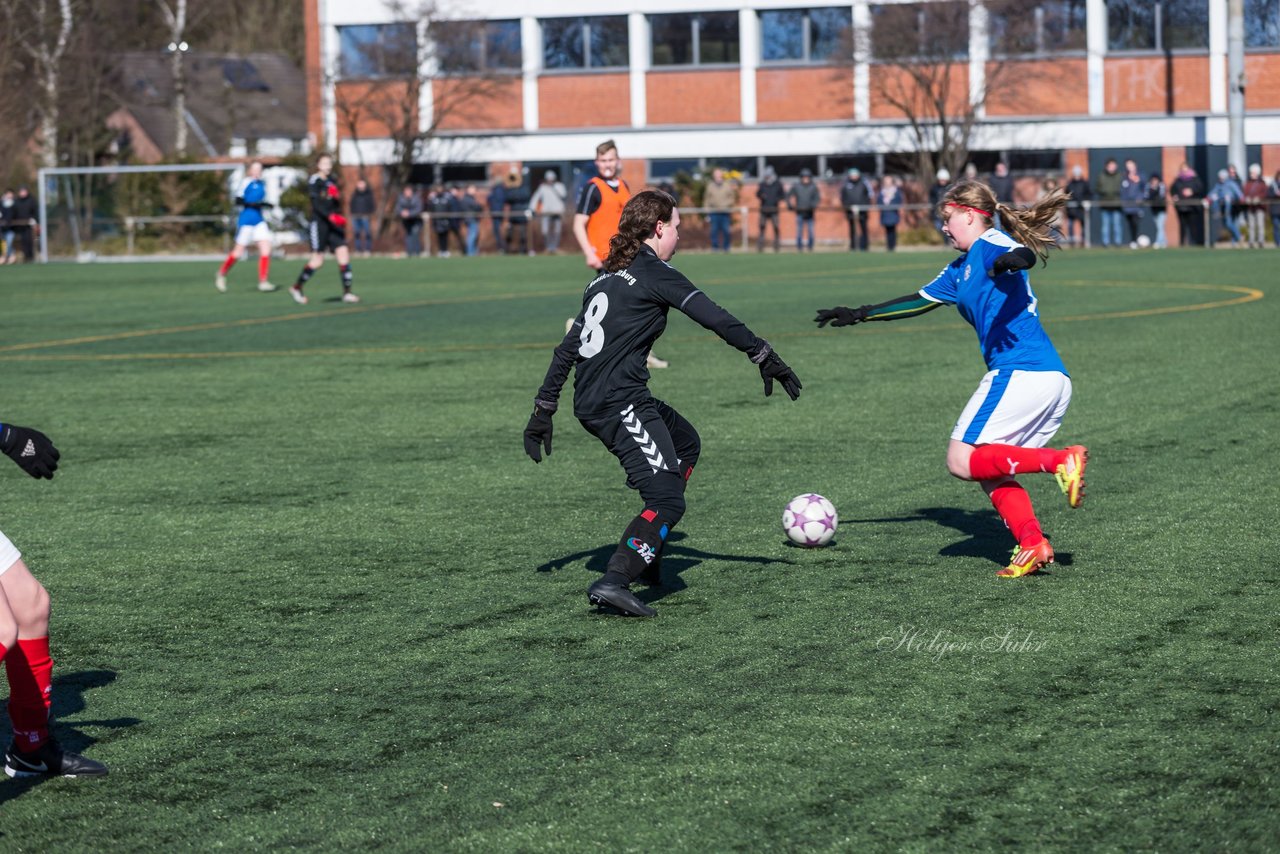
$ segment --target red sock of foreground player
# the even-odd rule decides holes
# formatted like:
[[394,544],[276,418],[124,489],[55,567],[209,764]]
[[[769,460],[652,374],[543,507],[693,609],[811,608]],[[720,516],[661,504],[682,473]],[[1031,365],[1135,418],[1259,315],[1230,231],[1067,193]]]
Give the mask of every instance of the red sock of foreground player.
[[220,267],[219,274],[225,276],[230,269],[235,264],[237,259],[235,258],[234,253],[228,255]]
[[51,678],[53,663],[50,654],[48,637],[34,639],[18,639],[16,646],[9,651],[4,660],[10,687],[9,713],[13,726],[15,743],[20,751],[29,752],[36,749],[49,738],[49,711],[51,703]]
[[1044,536],[1028,495],[1020,484],[1010,481],[994,488],[989,495],[993,505],[1021,546],[1026,547],[1032,546],[1040,542]]
[[263,282],[267,281],[270,262],[270,256],[260,256],[258,265],[259,281]]
[[1053,472],[1062,459],[1062,451],[1050,448],[1027,448],[1004,444],[990,444],[977,447],[971,455],[969,461],[971,477],[976,480],[995,480],[1004,476],[1040,472]]

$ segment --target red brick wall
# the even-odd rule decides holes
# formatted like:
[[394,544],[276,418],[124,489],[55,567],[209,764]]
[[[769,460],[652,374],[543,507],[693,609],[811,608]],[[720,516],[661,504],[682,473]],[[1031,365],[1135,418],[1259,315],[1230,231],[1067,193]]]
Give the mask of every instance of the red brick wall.
[[1251,110],[1280,108],[1280,53],[1246,55],[1245,63],[1246,86],[1245,90],[1246,106]]
[[304,0],[304,74],[306,89],[307,113],[307,127],[317,148],[324,148],[324,135],[322,101],[322,91],[323,77],[320,58],[320,45],[317,0]]
[[444,130],[491,129],[523,129],[523,91],[521,78],[515,77],[493,81],[482,81],[464,77],[454,78],[440,78],[433,81],[433,93],[439,127]]
[[1209,79],[1209,61],[1206,55],[1194,56],[1110,58],[1104,61],[1105,97],[1105,111],[1112,114],[1208,111],[1210,104]]
[[408,81],[400,80],[342,81],[336,84],[334,100],[338,140],[356,137],[363,139],[386,137],[399,133],[405,126],[406,118],[410,127],[416,129],[418,99],[410,90]]
[[646,77],[647,121],[648,125],[737,124],[741,119],[740,86],[740,71],[728,70],[668,71],[648,73]]
[[[904,112],[890,102],[916,103],[911,111],[922,118],[935,114],[904,70],[890,65],[872,65],[870,70],[871,117],[877,119],[898,119],[904,117]],[[968,65],[954,62],[945,72],[939,70],[939,79],[945,77],[948,87],[948,102],[950,111],[954,114],[964,112],[968,97]]]
[[539,78],[539,125],[544,128],[629,127],[631,123],[629,73],[599,73],[576,75],[546,75]]
[[987,64],[989,94],[986,103],[986,113],[991,116],[1030,115],[1085,115],[1088,111],[1087,67],[1085,59],[1064,59],[1053,61],[1019,61]]
[[823,67],[819,68],[768,68],[758,70],[756,76],[757,98],[757,117],[759,122],[783,122],[837,120],[851,120],[854,114],[852,69]]

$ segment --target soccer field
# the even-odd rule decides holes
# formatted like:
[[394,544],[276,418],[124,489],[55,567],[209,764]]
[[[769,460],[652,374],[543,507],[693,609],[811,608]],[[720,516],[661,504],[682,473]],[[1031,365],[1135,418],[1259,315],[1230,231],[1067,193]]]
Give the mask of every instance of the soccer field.
[[[1280,833],[1280,715],[1276,620],[1280,305],[1275,252],[1174,250],[1060,253],[1032,275],[1043,319],[1073,376],[1075,396],[1057,443],[1090,446],[1089,499],[1072,512],[1050,477],[1024,478],[1059,562],[1025,580],[996,579],[1013,543],[979,488],[947,476],[943,456],[952,423],[985,371],[973,332],[951,308],[901,322],[816,330],[814,308],[882,301],[916,289],[953,256],[945,253],[677,256],[677,267],[777,348],[805,383],[800,401],[764,397],[756,368],[714,336],[673,311],[651,387],[699,428],[704,451],[663,564],[669,586],[641,594],[660,612],[652,621],[599,616],[584,596],[639,504],[614,458],[561,407],[552,457],[537,467],[523,455],[520,436],[551,353],[588,277],[577,257],[356,261],[358,306],[342,305],[332,260],[310,283],[311,305],[255,291],[251,264],[234,269],[228,295],[213,290],[215,266],[169,263],[0,269],[4,314],[2,420],[45,430],[63,451],[57,478],[37,483],[6,462],[1,526],[54,597],[55,715],[63,744],[109,764],[109,778],[0,783],[0,850],[384,849],[421,851],[1024,850],[1273,850]],[[829,496],[842,516],[834,546],[815,551],[788,546],[779,521],[787,500],[809,490]],[[302,262],[276,262],[274,279],[286,283]]]

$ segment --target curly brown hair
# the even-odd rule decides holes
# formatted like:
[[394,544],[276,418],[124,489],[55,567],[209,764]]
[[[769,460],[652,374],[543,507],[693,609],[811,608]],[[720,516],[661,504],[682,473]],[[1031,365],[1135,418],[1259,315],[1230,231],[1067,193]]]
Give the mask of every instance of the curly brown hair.
[[644,190],[631,197],[622,210],[617,232],[610,240],[609,253],[604,262],[604,271],[611,273],[624,269],[632,263],[646,240],[654,234],[658,222],[670,222],[677,203],[670,194],[660,190]]

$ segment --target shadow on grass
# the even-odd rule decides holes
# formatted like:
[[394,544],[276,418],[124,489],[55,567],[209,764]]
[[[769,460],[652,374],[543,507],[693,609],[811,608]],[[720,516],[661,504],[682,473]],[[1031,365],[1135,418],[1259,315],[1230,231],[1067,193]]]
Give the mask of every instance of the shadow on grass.
[[[688,535],[676,530],[669,535],[662,553],[660,571],[663,585],[648,587],[637,592],[637,598],[647,603],[655,602],[672,593],[685,589],[687,585],[679,575],[708,559],[743,564],[792,563],[768,557],[714,553],[679,545]],[[560,557],[539,566],[535,570],[544,573],[561,569],[585,559],[587,569],[602,575],[606,570],[609,559],[618,547],[614,542],[589,550],[581,551]]]
[[[947,507],[919,508],[914,515],[880,518],[841,520],[842,524],[897,523],[932,521],[963,534],[967,538],[952,543],[939,550],[939,555],[946,557],[971,557],[991,559],[1000,563],[1005,562],[1013,545],[1009,534],[992,511],[976,511]],[[1055,552],[1055,564],[1069,567],[1072,563],[1072,554],[1068,552]],[[1050,574],[1041,569],[1040,574]]]
[[[142,721],[131,717],[100,720],[80,720],[70,723],[64,719],[86,710],[85,693],[91,689],[107,686],[116,679],[116,673],[108,670],[85,670],[55,677],[52,692],[53,733],[62,747],[70,752],[85,753],[97,740],[81,731],[80,727],[102,727],[117,729],[132,727]],[[0,807],[53,778],[43,777],[10,779],[6,777],[0,784]],[[4,833],[0,830],[0,839],[4,838]]]

